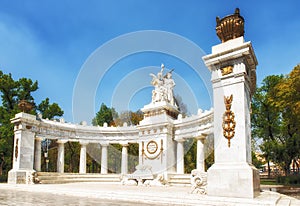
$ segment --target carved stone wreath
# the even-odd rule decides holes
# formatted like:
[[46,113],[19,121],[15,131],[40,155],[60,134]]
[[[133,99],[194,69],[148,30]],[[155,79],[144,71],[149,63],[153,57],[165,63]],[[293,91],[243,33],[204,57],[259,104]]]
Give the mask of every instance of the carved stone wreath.
[[154,141],[154,140],[150,140],[152,141],[149,141],[146,147],[147,148],[147,152],[150,154],[152,154],[156,153],[157,149],[158,149],[158,145],[157,142]]

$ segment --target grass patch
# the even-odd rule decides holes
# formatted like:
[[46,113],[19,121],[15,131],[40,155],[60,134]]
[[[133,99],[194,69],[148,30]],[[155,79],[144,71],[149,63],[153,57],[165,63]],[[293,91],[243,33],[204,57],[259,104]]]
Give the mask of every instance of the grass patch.
[[279,185],[279,183],[277,183],[275,179],[260,179],[260,184],[263,185]]

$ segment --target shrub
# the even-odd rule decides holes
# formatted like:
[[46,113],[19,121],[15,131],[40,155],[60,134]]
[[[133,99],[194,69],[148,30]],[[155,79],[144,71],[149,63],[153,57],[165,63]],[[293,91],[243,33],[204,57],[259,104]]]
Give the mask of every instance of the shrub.
[[7,177],[8,179],[7,175],[0,175],[0,183],[6,183],[7,181]]
[[293,175],[289,176],[280,176],[276,178],[276,182],[281,184],[290,185],[300,185],[300,175]]

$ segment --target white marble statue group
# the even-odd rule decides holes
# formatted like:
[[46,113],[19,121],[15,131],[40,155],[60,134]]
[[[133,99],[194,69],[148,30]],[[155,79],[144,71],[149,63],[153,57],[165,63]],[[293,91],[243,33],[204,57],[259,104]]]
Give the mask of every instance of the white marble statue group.
[[173,88],[175,87],[175,83],[173,79],[172,78],[172,70],[163,75],[164,68],[165,68],[163,64],[162,63],[160,72],[157,73],[157,75],[150,73],[150,76],[152,76],[152,79],[151,84],[155,87],[153,91],[152,92],[152,103],[165,101],[166,102],[174,106],[175,106],[175,104],[173,92]]

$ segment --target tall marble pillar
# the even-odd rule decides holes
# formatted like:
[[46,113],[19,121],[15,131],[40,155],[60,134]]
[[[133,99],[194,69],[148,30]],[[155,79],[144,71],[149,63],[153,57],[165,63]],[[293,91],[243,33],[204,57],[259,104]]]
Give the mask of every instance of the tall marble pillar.
[[176,140],[177,142],[177,174],[184,174],[184,140],[182,139],[180,140]]
[[36,171],[33,170],[34,160],[34,148],[35,134],[32,130],[32,123],[36,121],[36,116],[21,112],[15,115],[15,117],[11,121],[14,125],[14,148],[12,161],[13,167],[8,173],[8,184],[31,184],[34,182],[34,178],[32,174]]
[[108,172],[108,160],[107,162],[108,154],[108,146],[109,144],[107,143],[103,143],[105,144],[101,144],[102,151],[101,160],[101,174],[107,174]]
[[128,143],[124,143],[120,144],[122,145],[122,155],[121,170],[121,174],[127,174],[128,172]]
[[215,163],[208,169],[208,179],[207,194],[213,196],[252,198],[258,195],[260,191],[259,174],[257,169],[252,165],[251,152],[251,130],[250,111],[251,95],[254,93],[256,84],[256,69],[257,61],[251,42],[244,42],[244,19],[240,16],[238,8],[233,15],[227,16],[222,19],[217,19],[217,34],[223,43],[212,47],[212,54],[203,57],[204,62],[211,72],[212,76],[214,107],[214,145]]
[[197,159],[196,166],[197,170],[202,171],[200,172],[205,172],[205,157],[204,144],[205,138],[206,137],[202,136],[198,138],[197,139]]
[[41,144],[42,138],[40,137],[35,137],[35,144],[34,148],[35,146],[34,157],[34,170],[38,171],[37,172],[41,171]]
[[81,147],[80,152],[80,160],[79,169],[79,173],[85,174],[86,172],[86,147],[88,143],[88,142],[81,141],[80,143]]
[[57,172],[60,173],[64,173],[64,144],[67,142],[64,140],[58,140],[57,142],[58,146],[58,150],[57,165]]

